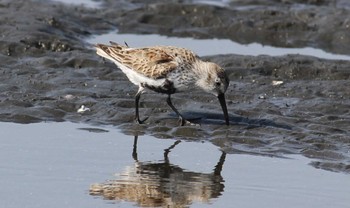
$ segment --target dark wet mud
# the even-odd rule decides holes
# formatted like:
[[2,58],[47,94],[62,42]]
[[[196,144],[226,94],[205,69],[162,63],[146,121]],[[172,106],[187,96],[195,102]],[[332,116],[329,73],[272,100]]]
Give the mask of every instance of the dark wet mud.
[[[154,0],[146,5],[141,1],[104,2],[101,8],[87,8],[40,1],[0,1],[0,121],[27,123],[46,121],[67,121],[117,125],[125,134],[149,134],[162,138],[180,138],[186,140],[209,140],[228,153],[242,153],[277,156],[284,154],[301,154],[318,160],[312,166],[333,171],[350,172],[350,61],[328,60],[298,55],[289,55],[277,57],[269,56],[216,55],[204,58],[218,63],[226,69],[231,81],[226,97],[232,126],[224,126],[222,113],[217,99],[211,95],[200,92],[173,95],[173,102],[184,115],[199,125],[178,127],[177,118],[165,102],[166,96],[158,94],[145,94],[141,100],[141,116],[150,116],[145,125],[134,125],[134,95],[137,90],[114,65],[99,58],[85,39],[92,35],[105,33],[118,28],[119,32],[136,33],[154,33],[166,35],[201,38],[228,38],[241,43],[257,42],[268,45],[288,47],[316,47],[333,53],[350,54],[350,4],[345,1],[262,1],[258,4],[254,1],[235,1],[226,5],[212,5],[189,1],[164,3]],[[83,113],[76,112],[83,105],[91,109]]]

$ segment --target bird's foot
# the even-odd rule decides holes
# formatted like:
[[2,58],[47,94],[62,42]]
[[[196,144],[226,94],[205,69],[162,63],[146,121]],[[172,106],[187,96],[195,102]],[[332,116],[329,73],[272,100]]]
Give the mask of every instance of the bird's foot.
[[179,126],[184,126],[187,121],[188,120],[183,119],[185,118],[180,117],[179,118],[178,122]]
[[179,126],[186,126],[184,125],[194,126],[198,125],[198,124],[190,122],[190,121],[180,117],[178,122],[179,124]]
[[136,119],[135,117],[135,122],[138,124],[144,124],[144,122],[150,117],[147,117],[141,120],[138,116]]

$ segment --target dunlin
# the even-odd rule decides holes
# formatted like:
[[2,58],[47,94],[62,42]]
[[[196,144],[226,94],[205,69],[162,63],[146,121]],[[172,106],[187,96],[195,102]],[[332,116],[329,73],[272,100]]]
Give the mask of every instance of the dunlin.
[[139,116],[139,101],[142,93],[147,90],[151,90],[160,93],[168,94],[167,103],[178,116],[181,125],[184,125],[186,121],[172,103],[171,98],[171,94],[182,92],[190,92],[195,88],[199,88],[218,97],[222,109],[226,125],[229,125],[229,118],[225,98],[225,93],[229,84],[229,80],[224,70],[215,63],[203,61],[194,53],[187,49],[170,46],[160,46],[137,48],[130,48],[110,41],[111,45],[97,44],[96,46],[97,54],[115,63],[126,75],[131,82],[139,87],[135,97],[136,118],[136,122],[143,123],[146,119],[141,120]]

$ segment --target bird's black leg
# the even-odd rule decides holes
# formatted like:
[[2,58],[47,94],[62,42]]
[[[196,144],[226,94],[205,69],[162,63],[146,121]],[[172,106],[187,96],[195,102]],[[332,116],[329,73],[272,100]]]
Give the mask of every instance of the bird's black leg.
[[182,127],[186,122],[186,121],[183,117],[174,106],[171,101],[171,96],[172,95],[168,94],[167,103],[178,116],[179,118],[179,122]]
[[135,96],[135,121],[139,124],[141,124],[148,119],[148,117],[144,118],[146,119],[140,120],[139,115],[139,102],[142,92],[140,89]]
[[222,151],[222,153],[219,161],[215,167],[214,171],[214,175],[221,175],[221,173],[223,166],[224,163],[226,158],[226,152]]
[[182,140],[178,140],[174,142],[174,144],[169,147],[170,148],[164,149],[164,161],[168,164],[169,164],[169,160],[168,155],[173,148],[175,148],[175,146],[179,144],[181,141]]
[[134,136],[134,138],[133,151],[132,156],[135,161],[138,161],[137,148],[137,146],[138,136]]

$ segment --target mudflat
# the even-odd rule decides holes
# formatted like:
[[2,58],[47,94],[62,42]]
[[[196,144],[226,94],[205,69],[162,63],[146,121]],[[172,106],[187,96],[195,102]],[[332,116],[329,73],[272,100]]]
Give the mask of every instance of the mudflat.
[[[203,38],[226,38],[241,43],[255,42],[280,47],[316,47],[331,53],[350,55],[350,4],[346,1],[303,1],[293,0],[276,2],[272,0],[257,1],[234,1],[225,5],[203,4],[197,1],[166,2],[155,0],[144,2],[133,1],[101,2],[100,8],[89,8],[45,1],[20,0],[16,1],[1,1],[0,6],[1,17],[0,24],[0,121],[27,123],[47,121],[69,121],[118,126],[126,134],[149,134],[162,138],[175,138],[210,141],[228,153],[242,153],[277,156],[284,154],[300,154],[318,160],[311,165],[333,171],[350,172],[350,61],[321,59],[315,57],[298,55],[270,56],[216,55],[202,58],[218,63],[226,69],[231,82],[226,95],[231,124],[228,128],[224,124],[221,108],[215,97],[200,91],[187,94],[177,94],[173,96],[174,105],[188,118],[199,125],[178,127],[176,116],[166,104],[166,95],[149,93],[141,99],[141,115],[150,117],[145,125],[134,124],[134,96],[137,89],[115,65],[98,57],[93,48],[86,40],[89,36],[108,32],[117,28],[122,33],[154,33],[172,36]],[[91,109],[83,113],[76,112],[83,105]]]

